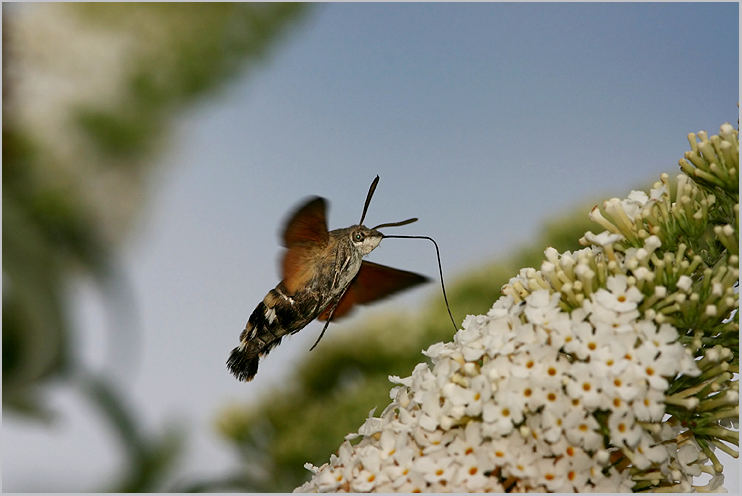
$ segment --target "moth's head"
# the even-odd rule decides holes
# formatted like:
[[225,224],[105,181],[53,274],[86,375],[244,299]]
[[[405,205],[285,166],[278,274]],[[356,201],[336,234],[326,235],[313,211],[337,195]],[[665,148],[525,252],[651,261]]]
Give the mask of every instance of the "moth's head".
[[383,237],[382,233],[374,229],[361,225],[357,225],[350,228],[349,232],[350,240],[355,249],[359,251],[364,256],[368,254],[379,245]]
[[371,199],[379,181],[379,177],[377,174],[370,187],[364,205],[363,212],[359,224],[350,228],[350,235],[353,246],[361,252],[365,256],[378,246],[384,236],[378,229],[385,227],[400,226],[415,222],[418,218],[413,218],[398,222],[386,223],[378,225],[373,228],[366,228],[363,224]]

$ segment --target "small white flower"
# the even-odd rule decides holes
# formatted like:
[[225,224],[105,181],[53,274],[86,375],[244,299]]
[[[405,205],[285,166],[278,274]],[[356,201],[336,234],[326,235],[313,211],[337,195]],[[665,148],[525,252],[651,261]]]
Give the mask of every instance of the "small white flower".
[[327,469],[324,466],[320,469],[315,467],[316,471],[314,481],[317,486],[317,489],[322,492],[333,491],[341,485],[343,478],[340,473],[336,474],[334,471]]
[[512,363],[508,355],[510,354],[498,354],[494,359],[490,360],[482,366],[481,370],[484,375],[494,382],[493,387],[499,380],[509,376]]
[[565,430],[565,436],[569,442],[587,451],[593,451],[603,447],[602,436],[599,431],[599,425],[593,416],[577,410],[572,410],[564,420]]
[[652,188],[651,187],[649,196],[650,200],[657,201],[661,200],[664,197],[668,195],[668,192],[666,184],[659,182]]
[[482,373],[472,378],[470,385],[471,399],[467,404],[465,410],[465,414],[469,416],[476,416],[482,414],[482,407],[484,403],[489,402],[492,395],[492,389],[490,381]]
[[641,321],[637,323],[637,329],[643,339],[652,343],[656,348],[660,348],[664,345],[668,345],[677,341],[678,337],[678,332],[672,325],[665,323],[661,324],[658,328],[652,321]]
[[453,406],[464,406],[473,401],[474,394],[471,390],[450,382],[444,385],[441,389],[441,397]]
[[478,449],[466,454],[460,459],[458,468],[453,480],[457,487],[464,487],[467,491],[478,492],[483,490],[487,485],[487,478],[484,474],[493,466],[484,449]]
[[[520,444],[517,440],[519,436],[510,436],[507,441],[514,440],[510,447],[506,446],[502,448],[502,452],[508,453],[509,463],[502,466],[502,472],[505,477],[513,476],[517,478],[527,480],[532,479],[538,476],[537,468],[535,464],[539,457],[534,451],[531,443],[521,440]],[[495,453],[497,459],[498,450]]]
[[372,445],[357,446],[356,455],[358,460],[363,465],[364,469],[368,470],[373,473],[378,473],[380,469],[382,461],[380,449]]
[[603,396],[604,398],[604,405],[610,408],[611,412],[617,415],[624,415],[629,413],[632,407],[632,402],[626,401],[619,396],[614,390],[612,394],[604,392]]
[[364,469],[359,472],[360,473],[353,478],[350,483],[351,490],[354,492],[368,492],[372,491],[377,482],[377,475],[370,471]]
[[427,488],[427,482],[421,473],[411,469],[404,477],[398,487],[396,487],[396,491],[402,493],[406,493],[421,492]]
[[609,417],[608,425],[612,442],[618,446],[625,446],[632,448],[637,445],[643,432],[641,428],[636,422],[632,414],[626,411],[621,414],[612,411]]
[[677,455],[677,459],[680,464],[683,473],[693,476],[697,476],[701,474],[701,470],[699,462],[704,460],[701,457],[702,453],[695,443],[691,442],[687,442],[678,449]]
[[590,480],[593,485],[592,492],[603,493],[630,493],[633,485],[633,483],[630,479],[625,477],[613,468],[610,469],[608,476],[603,475],[602,470],[598,468],[596,468],[591,471],[591,476]]
[[512,431],[514,427],[514,422],[520,422],[523,417],[523,410],[524,402],[520,395],[508,391],[498,397],[496,392],[494,401],[486,404],[483,409],[483,419],[485,423],[482,428],[484,434],[493,437],[506,435]]
[[546,334],[544,341],[555,350],[559,350],[566,342],[573,339],[573,325],[583,319],[578,318],[572,319],[570,315],[565,312],[561,312],[556,315],[551,315],[548,324],[541,324],[536,328],[542,331]]
[[601,288],[593,294],[593,301],[607,309],[619,312],[627,312],[637,309],[637,303],[643,299],[642,293],[634,286],[628,286],[627,279],[625,275],[610,276],[606,282],[607,290]]
[[571,489],[571,484],[567,477],[568,469],[567,471],[568,461],[564,458],[557,460],[550,458],[542,458],[536,461],[536,471],[540,474],[539,478],[539,482],[543,484],[549,492],[564,492]]
[[643,395],[647,389],[647,385],[642,374],[637,369],[632,357],[628,353],[625,357],[628,362],[627,368],[620,375],[602,377],[601,388],[607,396],[612,397],[617,396],[626,401],[631,401]]
[[665,376],[669,376],[674,375],[677,366],[677,362],[671,353],[663,353],[649,344],[638,347],[635,351],[636,358],[635,367],[636,374],[642,374],[651,388],[662,391],[666,390],[669,384]]
[[[395,384],[398,384],[409,387],[412,383],[412,379],[411,377],[403,378],[398,377],[400,376],[391,375],[387,377],[389,381]],[[442,343],[437,343],[440,344]]]
[[388,466],[397,466],[402,467],[402,472],[405,469],[411,468],[413,459],[414,459],[418,451],[412,444],[407,436],[400,438],[404,440],[398,444],[392,457],[394,463]]
[[642,421],[657,422],[661,421],[665,412],[664,400],[665,396],[662,391],[654,389],[649,389],[632,401],[631,403],[634,414],[638,420]]
[[441,407],[439,399],[439,392],[431,390],[423,392],[423,398],[421,408],[422,414],[419,421],[421,427],[429,431],[434,431],[439,424],[441,413]]
[[690,277],[686,275],[682,275],[678,280],[677,285],[678,288],[687,293],[690,289],[693,282],[693,281]]
[[513,330],[516,326],[510,317],[502,319],[494,319],[488,323],[487,333],[483,338],[484,347],[488,356],[493,357],[504,354],[508,354],[514,351],[515,347],[515,342],[513,338]]
[[589,363],[575,362],[570,368],[566,385],[567,394],[572,398],[579,399],[584,406],[592,410],[605,403],[605,398],[601,391],[600,384],[595,378],[592,373],[592,367]]
[[632,362],[625,358],[627,352],[630,348],[626,346],[622,340],[614,338],[614,342],[609,346],[599,346],[596,351],[590,354],[590,360],[595,376],[600,378],[602,382],[612,378],[621,374]]
[[642,191],[632,190],[629,194],[627,199],[621,201],[625,214],[632,220],[636,219],[640,213],[642,208],[648,202],[649,198],[646,193]]
[[[422,351],[423,354],[431,358],[437,358],[442,356],[446,356],[447,346],[443,342],[439,342],[431,345],[425,350]],[[396,381],[392,381],[409,386],[412,384],[409,381],[406,383]],[[390,380],[392,380],[391,377],[397,377],[395,376],[390,376]]]
[[414,392],[416,396],[419,391],[429,390],[435,387],[436,378],[432,373],[426,363],[419,363],[414,369],[411,376],[412,382],[412,386],[411,388]]
[[615,243],[624,239],[624,236],[620,234],[614,233],[608,231],[604,231],[596,235],[590,231],[587,231],[584,236],[585,240],[593,244],[600,246],[604,246],[611,245]]
[[[570,483],[572,487],[566,491],[573,492],[588,492],[590,489],[587,484],[588,478],[590,473],[588,469],[573,465],[569,465],[566,474],[567,479]],[[590,460],[583,452],[583,459]]]
[[638,281],[654,281],[656,274],[645,267],[642,266],[637,268],[637,269],[633,271],[633,275],[635,276]]
[[575,355],[582,360],[586,360],[592,351],[596,350],[598,346],[595,334],[595,329],[589,322],[573,322],[571,335],[565,337],[564,350]]
[[[459,345],[459,349],[461,353],[466,361],[477,361],[485,352],[486,348],[486,344],[482,335],[478,330],[476,332],[471,329],[478,329],[478,327],[470,327],[458,332],[454,337],[455,344]],[[486,324],[486,316],[479,316],[485,319],[481,324]]]
[[[590,313],[589,318],[590,323],[597,328],[605,327],[610,328],[616,333],[631,333],[633,330],[632,324],[638,319],[639,315],[638,310],[622,311],[624,312],[612,310],[593,300],[586,300],[583,303],[584,310]],[[609,293],[603,292],[604,296]]]
[[562,417],[558,415],[556,409],[545,408],[539,416],[530,417],[539,423],[537,427],[545,441],[550,443],[554,443],[563,438]]
[[444,451],[438,451],[428,456],[418,457],[413,463],[413,467],[415,471],[422,475],[425,481],[429,483],[443,481],[448,481],[452,479],[457,467],[454,464],[453,458],[445,455]]
[[559,252],[554,248],[552,247],[547,247],[544,252],[546,259],[550,262],[554,264],[558,264],[560,256]]
[[526,299],[526,307],[524,312],[529,322],[536,324],[547,325],[561,312],[558,306],[560,298],[559,293],[550,293],[546,289],[533,292]]
[[[379,432],[385,427],[386,421],[381,418],[377,418],[373,417],[373,413],[375,412],[375,408],[370,411],[366,420],[361,426],[358,430],[358,434],[351,434],[352,437],[350,439],[360,436],[369,436],[377,432]],[[348,439],[348,436],[345,437]]]
[[397,436],[392,429],[386,428],[381,434],[379,440],[379,455],[381,459],[386,459],[392,456],[396,453],[398,447],[403,447],[399,444],[405,439],[405,436]]
[[652,463],[657,464],[664,462],[668,457],[668,452],[666,447],[661,444],[655,443],[651,437],[645,433],[641,438],[633,453],[632,464],[639,469],[642,470],[649,468]]

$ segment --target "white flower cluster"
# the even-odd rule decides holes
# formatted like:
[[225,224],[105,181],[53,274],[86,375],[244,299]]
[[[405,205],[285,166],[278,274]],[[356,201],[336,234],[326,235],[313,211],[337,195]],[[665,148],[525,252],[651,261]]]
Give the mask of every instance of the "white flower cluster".
[[[425,352],[432,364],[419,363],[409,378],[393,378],[392,401],[378,418],[371,416],[322,467],[307,466],[315,475],[296,491],[462,492],[505,491],[599,492],[715,490],[723,483],[723,467],[713,452],[718,448],[735,457],[739,454],[725,443],[738,445],[739,387],[732,374],[738,371],[738,264],[738,133],[728,125],[722,125],[720,136],[689,135],[690,148],[675,187],[670,189],[669,176],[664,173],[648,194],[633,190],[627,199],[613,198],[594,208],[589,217],[607,230],[598,234],[587,232],[580,241],[585,249],[561,254],[549,247],[540,269],[524,268],[502,288],[503,295],[486,315],[468,316],[452,342],[432,345]],[[713,476],[706,486],[692,486],[693,478],[705,472]]]
[[[678,446],[664,442],[676,437],[671,427],[645,426],[662,420],[667,378],[679,374],[698,375],[694,360],[678,342],[675,327],[638,319],[637,306],[643,295],[628,284],[625,276],[609,277],[606,289],[597,290],[580,308],[569,313],[559,308],[560,295],[543,289],[534,292],[518,305],[511,296],[501,297],[486,315],[468,316],[451,343],[437,343],[424,352],[432,359],[432,368],[421,362],[407,379],[390,378],[400,385],[391,390],[392,401],[379,418],[370,417],[321,468],[308,467],[316,475],[298,491],[408,492],[481,491],[630,491],[635,481],[611,465],[628,452],[634,467],[647,468],[654,463],[668,478],[686,480],[696,471],[686,452],[685,465],[671,463]],[[355,437],[363,437],[355,446],[349,442]]]

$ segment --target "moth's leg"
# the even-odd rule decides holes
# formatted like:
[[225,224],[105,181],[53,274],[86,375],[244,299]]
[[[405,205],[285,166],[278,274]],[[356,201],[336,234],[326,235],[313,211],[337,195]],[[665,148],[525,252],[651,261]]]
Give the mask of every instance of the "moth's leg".
[[309,351],[312,351],[317,345],[323,336],[331,321],[335,310],[337,306],[347,290],[349,286],[349,284],[339,296],[334,303],[332,307],[327,320],[324,325],[320,335],[312,346]]

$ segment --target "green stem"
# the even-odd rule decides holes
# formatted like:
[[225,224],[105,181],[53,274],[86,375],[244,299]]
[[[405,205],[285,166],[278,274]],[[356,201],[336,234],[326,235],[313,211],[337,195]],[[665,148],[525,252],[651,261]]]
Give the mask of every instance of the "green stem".
[[735,459],[739,457],[739,452],[728,446],[720,441],[713,439],[712,438],[711,442],[720,449]]

